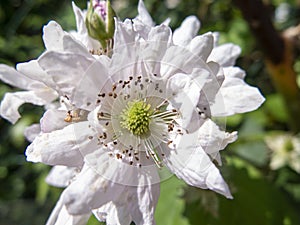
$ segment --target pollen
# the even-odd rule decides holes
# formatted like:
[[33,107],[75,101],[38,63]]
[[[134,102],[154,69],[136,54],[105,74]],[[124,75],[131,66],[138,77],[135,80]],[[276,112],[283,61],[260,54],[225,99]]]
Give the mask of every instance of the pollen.
[[121,116],[121,122],[120,120],[121,127],[126,129],[136,136],[141,136],[146,134],[149,130],[149,125],[151,118],[152,113],[153,115],[153,110],[151,109],[151,105],[141,100],[136,100],[127,103],[127,107],[122,111]]

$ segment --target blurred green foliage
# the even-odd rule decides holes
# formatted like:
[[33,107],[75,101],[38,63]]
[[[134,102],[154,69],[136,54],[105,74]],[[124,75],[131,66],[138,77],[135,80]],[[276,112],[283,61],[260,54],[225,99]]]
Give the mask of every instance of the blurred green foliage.
[[[232,42],[242,47],[242,55],[238,60],[238,65],[247,71],[247,83],[258,86],[266,98],[266,102],[258,111],[241,115],[232,116],[227,119],[227,130],[239,130],[239,140],[222,152],[224,164],[221,168],[222,172],[229,184],[235,199],[229,200],[212,192],[193,188],[174,178],[161,183],[161,195],[157,209],[156,217],[158,225],[196,225],[200,224],[207,225],[221,224],[226,225],[252,224],[263,225],[300,225],[300,175],[287,167],[274,171],[269,169],[270,152],[264,141],[264,137],[275,130],[288,131],[287,123],[287,115],[281,97],[276,93],[266,72],[262,55],[239,11],[235,8],[230,0],[164,0],[145,0],[146,5],[157,24],[163,22],[167,17],[171,18],[171,28],[176,28],[186,16],[193,14],[198,16],[202,24],[201,33],[209,31],[219,31],[221,43]],[[46,165],[27,163],[23,152],[28,144],[22,135],[24,128],[28,125],[39,121],[44,109],[25,105],[19,110],[23,117],[16,125],[12,126],[4,120],[0,118],[0,225],[43,225],[62,190],[45,185],[44,179],[50,169]],[[42,33],[42,27],[50,20],[55,20],[60,23],[65,30],[75,29],[75,22],[70,1],[64,0],[0,0],[0,62],[14,66],[18,62],[26,61],[38,57],[44,49],[41,37]],[[296,1],[270,0],[270,8],[274,13],[274,22],[279,30],[298,24],[300,19],[299,3]],[[136,9],[138,0],[112,0],[120,18],[133,18],[137,13]],[[275,13],[281,3],[286,3],[289,7],[289,12],[284,21],[275,20]],[[15,91],[11,86],[0,84],[0,98],[6,92]],[[86,7],[86,1],[79,0],[74,2],[82,9]],[[295,70],[300,74],[300,60],[295,63]],[[89,225],[101,224],[91,217]]]

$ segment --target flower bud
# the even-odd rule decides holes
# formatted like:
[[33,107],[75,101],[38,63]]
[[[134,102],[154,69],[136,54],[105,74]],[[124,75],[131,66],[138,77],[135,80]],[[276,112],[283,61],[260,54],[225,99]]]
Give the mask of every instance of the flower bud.
[[115,13],[111,6],[110,1],[108,0],[107,1],[103,0],[91,0],[88,9],[86,17],[86,26],[88,30],[89,35],[93,38],[100,41],[101,44],[103,48],[106,48],[108,40],[113,38],[115,27],[114,21]]

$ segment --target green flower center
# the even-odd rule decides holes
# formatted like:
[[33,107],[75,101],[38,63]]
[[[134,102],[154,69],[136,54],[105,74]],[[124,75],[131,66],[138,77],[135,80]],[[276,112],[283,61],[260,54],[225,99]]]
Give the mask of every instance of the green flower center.
[[151,118],[150,118],[153,113],[151,109],[151,105],[143,101],[139,100],[135,100],[135,101],[128,102],[127,107],[122,111],[121,116],[121,121],[120,123],[122,128],[126,128],[128,130],[133,134],[137,136],[140,136],[146,134],[149,130],[149,125]]
[[286,140],[284,144],[284,148],[286,152],[292,152],[294,150],[294,146],[292,141],[293,140],[290,139]]

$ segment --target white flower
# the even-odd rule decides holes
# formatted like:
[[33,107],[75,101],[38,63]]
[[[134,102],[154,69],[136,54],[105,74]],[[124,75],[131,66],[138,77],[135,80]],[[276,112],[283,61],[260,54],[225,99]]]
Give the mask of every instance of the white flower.
[[267,145],[272,152],[271,157],[270,165],[271,169],[276,170],[281,168],[285,166],[288,166],[297,172],[300,173],[300,141],[299,136],[295,136],[290,134],[279,134],[275,135],[269,136],[265,139]]
[[[213,34],[194,37],[195,33],[191,34],[186,48],[174,44],[172,34],[169,28],[163,24],[155,27],[147,26],[148,32],[142,32],[142,23],[132,25],[131,21],[127,20],[123,23],[116,22],[115,44],[112,58],[103,57],[96,58],[76,52],[46,52],[38,61],[39,66],[59,85],[62,96],[66,96],[76,108],[92,112],[88,116],[88,120],[71,124],[59,130],[55,129],[51,132],[42,134],[33,141],[26,151],[28,160],[54,165],[76,166],[83,168],[76,178],[65,190],[61,198],[64,206],[70,214],[89,214],[93,208],[99,219],[106,219],[109,225],[109,218],[121,221],[134,221],[139,224],[152,224],[154,211],[159,191],[158,168],[164,166],[189,184],[197,187],[211,189],[231,198],[228,188],[218,170],[207,154],[214,156],[229,143],[236,139],[236,132],[230,134],[221,130],[209,117],[215,112],[224,112],[228,114],[243,112],[234,109],[230,112],[222,107],[215,111],[209,106],[223,96],[219,94],[224,79],[223,70],[217,62],[207,62],[213,48]],[[256,89],[252,94],[255,107],[249,108],[243,103],[242,110],[249,111],[259,106],[264,100]],[[45,119],[45,127],[51,126],[52,121],[58,124],[59,120]],[[118,213],[116,217],[111,217],[117,209]],[[223,61],[224,66],[232,65]],[[196,49],[197,43],[200,49]]]
[[[196,36],[201,23],[194,17],[188,17],[178,29],[172,34],[167,21],[156,27],[142,1],[139,1],[139,16],[132,21],[116,22],[113,53],[110,58],[88,35],[84,24],[84,13],[73,5],[79,32],[72,35],[66,33],[56,22],[50,22],[44,29],[43,39],[47,49],[38,59],[17,66],[18,70],[31,79],[40,83],[59,94],[61,106],[48,109],[41,120],[41,132],[36,138],[30,137],[33,142],[26,150],[27,160],[57,166],[46,180],[55,186],[67,186],[49,219],[47,224],[63,224],[67,221],[71,224],[84,224],[92,212],[100,221],[105,220],[107,224],[130,224],[131,220],[138,224],[154,224],[154,213],[159,194],[159,181],[168,177],[160,177],[161,171],[165,172],[166,168],[190,185],[215,191],[229,198],[232,197],[227,185],[212,160],[216,159],[221,165],[219,151],[237,139],[237,132],[228,133],[224,131],[212,120],[212,116],[223,116],[255,110],[264,100],[257,89],[244,84],[244,72],[233,66],[240,49],[233,45],[216,46],[212,33]],[[58,179],[57,171],[64,171]]]

